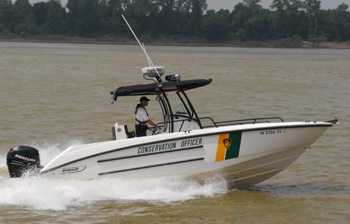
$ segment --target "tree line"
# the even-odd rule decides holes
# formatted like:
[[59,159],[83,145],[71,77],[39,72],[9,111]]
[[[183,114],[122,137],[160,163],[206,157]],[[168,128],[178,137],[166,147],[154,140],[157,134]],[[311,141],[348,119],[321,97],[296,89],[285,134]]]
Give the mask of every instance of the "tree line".
[[17,0],[13,3],[9,0],[0,0],[0,34],[4,37],[19,37],[48,36],[53,35],[75,37],[130,37],[130,32],[122,19],[122,13],[126,17],[136,33],[142,38],[165,38],[170,39],[193,38],[213,42],[248,41],[246,40],[263,41],[286,39],[299,42],[303,40],[316,41],[350,41],[350,13],[347,4],[341,4],[335,9],[324,10],[320,8],[321,0],[273,0],[269,10],[260,5],[261,0],[244,0],[240,3],[236,4],[232,10],[207,10],[206,0],[68,0],[66,5],[62,6],[60,0],[49,0],[45,2],[39,2],[32,4],[27,0]]

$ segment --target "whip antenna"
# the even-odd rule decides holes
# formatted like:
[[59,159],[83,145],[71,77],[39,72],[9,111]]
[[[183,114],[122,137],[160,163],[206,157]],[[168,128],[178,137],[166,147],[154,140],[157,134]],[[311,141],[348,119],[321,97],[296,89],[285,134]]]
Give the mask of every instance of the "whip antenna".
[[125,22],[140,46],[146,56],[148,63],[150,67],[148,68],[143,68],[142,71],[144,75],[144,79],[146,75],[147,76],[150,76],[148,77],[154,78],[155,82],[156,82],[161,86],[162,79],[161,78],[161,74],[162,76],[165,72],[165,68],[163,67],[155,67],[152,61],[146,51],[144,44],[140,42],[138,38],[129,24],[123,14],[122,17]]

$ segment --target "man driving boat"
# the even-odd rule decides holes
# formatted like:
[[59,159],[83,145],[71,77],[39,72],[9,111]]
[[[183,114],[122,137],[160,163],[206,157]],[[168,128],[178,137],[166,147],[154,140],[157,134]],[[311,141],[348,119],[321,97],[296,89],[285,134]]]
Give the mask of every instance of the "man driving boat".
[[135,112],[136,125],[135,123],[136,135],[138,137],[145,136],[147,135],[146,132],[148,129],[148,124],[157,128],[160,129],[156,124],[151,121],[148,115],[148,113],[145,107],[148,106],[148,102],[151,100],[144,96],[143,95],[140,99],[140,104],[137,104]]

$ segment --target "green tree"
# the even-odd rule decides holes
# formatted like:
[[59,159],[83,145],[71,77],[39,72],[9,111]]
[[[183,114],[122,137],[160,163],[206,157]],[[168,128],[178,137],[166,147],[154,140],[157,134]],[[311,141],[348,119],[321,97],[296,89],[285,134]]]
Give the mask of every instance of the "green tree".
[[335,31],[337,38],[338,41],[342,41],[349,40],[350,38],[350,16],[350,12],[347,11],[349,7],[348,5],[343,3],[344,4],[339,5],[335,11]]
[[313,34],[317,36],[318,34],[318,14],[320,10],[321,1],[319,0],[305,0],[304,3],[304,7],[306,10],[309,16],[310,20],[310,24],[313,24]]
[[33,8],[32,8],[34,19],[35,24],[39,27],[42,28],[46,23],[48,11],[48,4],[45,2],[38,2],[34,4],[33,3]]
[[123,0],[109,0],[106,2],[107,6],[107,12],[104,25],[103,28],[107,34],[114,34],[119,35],[126,31],[126,28],[123,20],[122,19],[121,15],[124,14],[124,9],[128,7],[129,3],[129,1]]
[[270,6],[272,10],[276,10],[270,14],[268,18],[270,29],[274,38],[278,39],[281,38],[285,38],[287,34],[285,29],[287,21],[286,18],[287,18],[286,11],[286,1],[282,0],[273,0],[272,5]]
[[80,0],[68,0],[66,7],[68,9],[67,20],[67,24],[69,31],[70,35],[77,35],[77,22],[79,18],[80,15],[79,14]]
[[270,28],[272,35],[275,39],[285,38],[289,38],[295,36],[304,37],[308,36],[304,32],[308,33],[308,28],[307,19],[304,11],[302,10],[303,6],[301,1],[297,0],[273,0],[271,7],[272,11],[268,19]]
[[35,23],[34,24],[34,19],[32,11],[32,6],[29,2],[28,0],[17,0],[14,4],[14,8],[15,12],[13,18],[12,16],[12,21],[10,25],[15,33],[20,35],[24,37],[28,36],[32,34],[38,34],[39,30]]
[[231,24],[231,29],[238,39],[243,40],[246,38],[248,39],[257,40],[267,39],[269,35],[268,24],[267,18],[269,14],[268,10],[262,8],[262,6],[258,4],[261,0],[244,0],[243,3],[238,3],[234,8],[231,14],[232,21]]
[[13,27],[12,26],[14,25],[12,21],[15,14],[15,10],[12,4],[11,0],[0,0],[0,32],[4,32],[5,31],[9,32],[13,31]]
[[65,19],[66,21],[66,12],[62,6],[60,2],[60,0],[49,0],[47,3],[47,20],[45,26],[45,31],[49,34],[65,34],[66,32]]
[[[124,11],[126,13],[124,13],[130,24],[133,28],[135,32],[142,36],[142,35],[147,36],[160,34],[160,33],[155,24],[156,22],[156,17],[158,10],[158,6],[156,1],[142,0],[137,0],[131,2]],[[125,30],[124,32],[128,35],[130,35],[130,33],[126,27],[124,24]]]
[[68,8],[67,21],[70,35],[87,36],[93,36],[97,34],[99,30],[99,17],[100,0],[68,0],[66,7]]
[[230,14],[229,10],[224,10],[222,9],[216,13],[215,12],[214,10],[209,10],[203,18],[202,26],[201,29],[203,34],[206,38],[207,40],[214,41],[224,40],[226,39],[229,32],[229,20]]
[[159,31],[165,35],[169,35],[173,34],[175,30],[178,30],[178,26],[175,26],[175,10],[174,12],[175,6],[175,0],[158,0],[159,12],[159,14],[157,11],[153,11],[153,15],[157,16],[156,21],[156,25]]
[[204,12],[207,8],[207,5],[206,0],[189,0],[190,6],[191,6],[190,10],[192,11],[188,14],[188,20],[185,33],[186,31],[187,36],[199,36],[201,35],[200,30],[202,23],[202,17]]
[[96,33],[98,26],[98,9],[99,3],[98,5],[98,0],[80,0],[79,5],[79,16],[77,20],[76,21],[77,30],[78,35],[83,36],[90,36]]

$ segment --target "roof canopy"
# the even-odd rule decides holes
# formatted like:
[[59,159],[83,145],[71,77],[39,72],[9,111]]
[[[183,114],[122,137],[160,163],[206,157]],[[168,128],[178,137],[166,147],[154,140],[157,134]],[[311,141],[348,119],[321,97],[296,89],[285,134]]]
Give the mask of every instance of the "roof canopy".
[[197,88],[210,84],[212,81],[212,79],[197,79],[193,80],[177,81],[162,82],[160,88],[158,83],[144,84],[146,85],[140,84],[141,85],[124,86],[120,87],[110,94],[113,94],[113,99],[116,101],[119,96],[126,96],[149,95],[156,95],[163,92],[163,91],[166,92],[182,90],[184,91],[192,89]]

